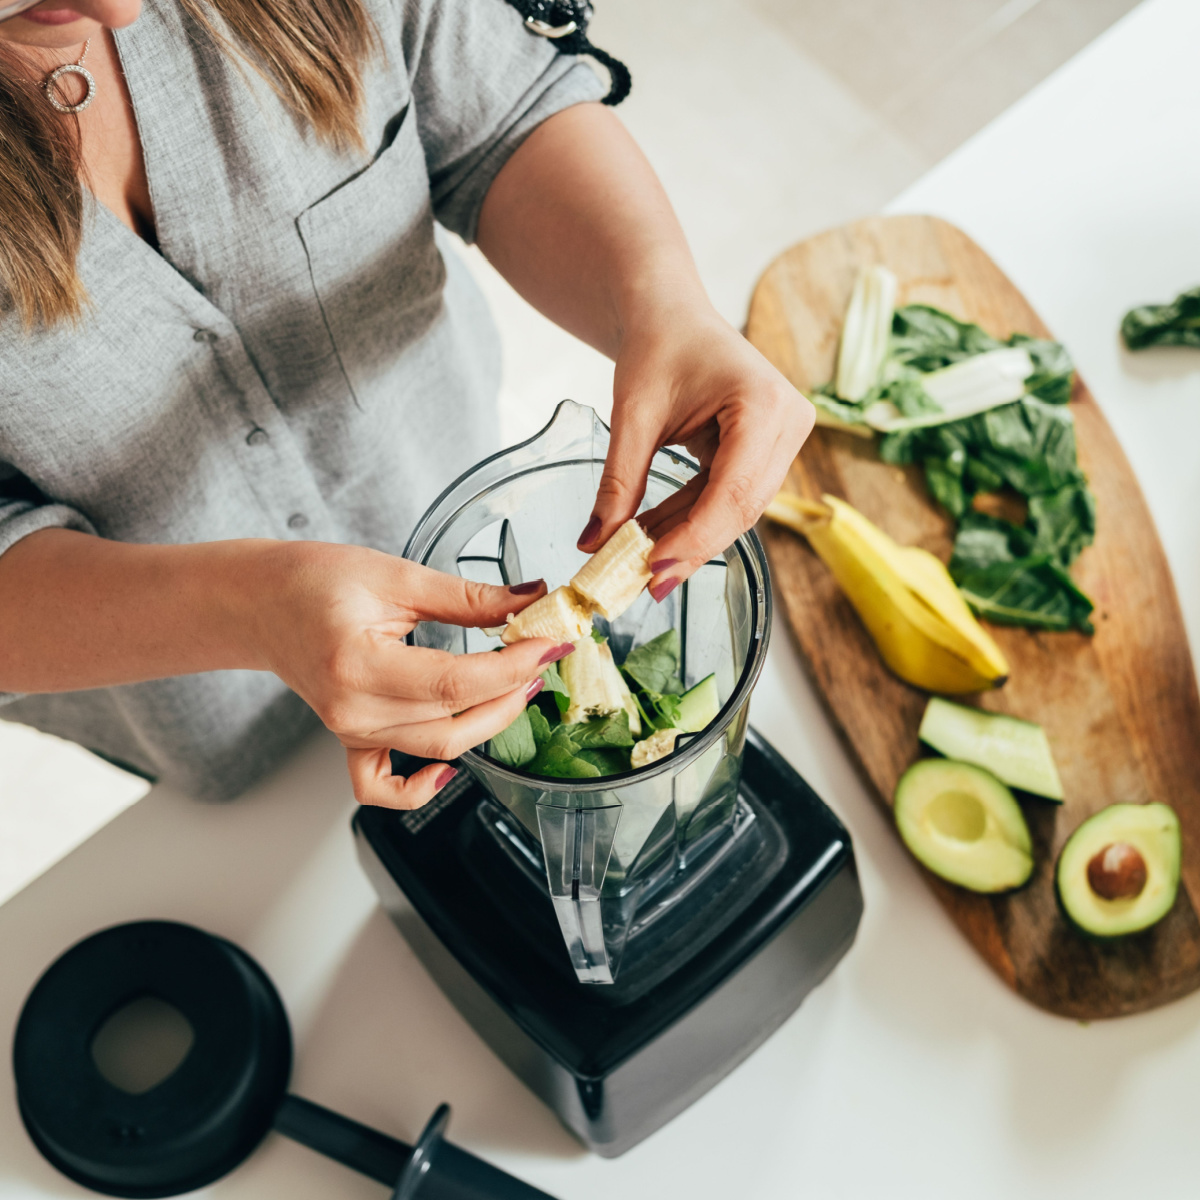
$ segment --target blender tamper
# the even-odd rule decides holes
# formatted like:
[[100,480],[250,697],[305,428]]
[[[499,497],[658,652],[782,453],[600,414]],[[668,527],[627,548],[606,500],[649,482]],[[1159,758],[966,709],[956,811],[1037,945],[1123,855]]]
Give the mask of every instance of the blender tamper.
[[[414,1147],[287,1092],[292,1059],[291,1028],[278,992],[259,965],[234,944],[185,924],[144,920],[109,928],[74,945],[46,970],[27,999],[15,1032],[13,1060],[20,1114],[31,1139],[53,1166],[82,1186],[110,1195],[143,1198],[173,1196],[211,1184],[244,1161],[272,1129],[392,1188],[392,1200],[552,1200],[547,1195],[442,1139],[451,1109],[441,1104]],[[110,1016],[146,996],[170,1004],[189,1021],[195,1038],[179,1066],[157,1085],[137,1095],[117,1087],[102,1074],[93,1057],[93,1039]]]

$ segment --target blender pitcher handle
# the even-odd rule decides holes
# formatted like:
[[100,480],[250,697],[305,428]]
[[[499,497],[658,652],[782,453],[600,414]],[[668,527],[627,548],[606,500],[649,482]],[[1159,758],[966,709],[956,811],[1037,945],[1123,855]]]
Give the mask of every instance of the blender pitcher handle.
[[536,811],[550,894],[573,967],[581,983],[613,983],[613,974],[604,936],[600,897],[621,813],[621,804],[593,807],[553,804],[543,800],[537,802]]

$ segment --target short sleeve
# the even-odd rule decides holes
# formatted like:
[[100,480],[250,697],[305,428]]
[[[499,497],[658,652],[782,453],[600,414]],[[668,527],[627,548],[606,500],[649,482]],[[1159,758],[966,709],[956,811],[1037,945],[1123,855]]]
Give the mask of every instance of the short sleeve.
[[586,60],[558,53],[546,39],[527,31],[517,11],[504,0],[418,0],[405,6],[404,51],[412,87],[418,128],[426,159],[434,211],[439,222],[468,241],[474,241],[479,212],[491,182],[512,153],[539,123],[575,103],[598,101],[606,90]]
[[[91,524],[81,513],[67,505],[50,502],[19,472],[7,463],[0,461],[0,556],[25,536],[46,528],[63,528],[95,533]],[[19,697],[13,694],[0,691],[0,706]]]

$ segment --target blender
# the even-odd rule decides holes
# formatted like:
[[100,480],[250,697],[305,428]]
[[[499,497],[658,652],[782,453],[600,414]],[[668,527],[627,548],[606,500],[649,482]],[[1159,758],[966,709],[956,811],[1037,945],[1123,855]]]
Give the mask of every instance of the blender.
[[[763,664],[770,630],[771,596],[765,553],[750,531],[658,604],[645,592],[613,622],[594,618],[619,664],[630,650],[673,628],[678,633],[683,687],[714,675],[721,706],[717,717],[700,733],[680,735],[671,754],[638,770],[588,779],[543,777],[507,766],[479,747],[462,755],[460,775],[429,804],[411,814],[364,808],[353,822],[361,859],[388,911],[433,976],[490,1045],[589,1147],[606,1156],[621,1154],[691,1103],[770,1035],[850,947],[863,908],[851,843],[845,828],[781,757],[748,727],[748,701]],[[574,542],[592,507],[609,444],[609,430],[591,409],[565,400],[539,435],[480,463],[448,487],[417,525],[404,556],[432,568],[486,583],[510,585],[534,578],[565,583],[586,560]],[[410,634],[411,643],[461,654],[492,649],[497,642],[482,630],[425,622]],[[696,465],[668,449],[653,458],[642,508],[651,509],[696,475]]]

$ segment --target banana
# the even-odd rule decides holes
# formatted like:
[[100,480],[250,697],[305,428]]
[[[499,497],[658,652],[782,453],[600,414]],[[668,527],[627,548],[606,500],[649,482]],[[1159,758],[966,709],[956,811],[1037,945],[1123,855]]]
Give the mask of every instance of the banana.
[[892,566],[904,584],[918,599],[959,633],[968,659],[983,676],[1003,681],[1010,669],[998,646],[977,621],[945,567],[937,557],[920,547],[901,546],[847,503],[828,494],[823,500],[844,520],[855,527]]
[[939,559],[916,547],[901,547],[848,504],[828,495],[821,504],[781,492],[767,509],[766,516],[803,534],[832,572],[859,615],[888,667],[903,680],[930,691],[957,695],[1002,686],[1009,672],[1007,663],[997,645],[975,619]]
[[628,713],[630,733],[637,737],[641,731],[641,722],[635,701],[614,660],[607,642],[597,642],[590,636],[577,642],[575,652],[559,662],[559,671],[570,697],[570,705],[563,717],[564,724],[575,724],[596,716],[605,716],[623,709]]
[[631,518],[618,528],[602,549],[592,556],[572,578],[570,586],[592,609],[611,621],[627,610],[652,578],[648,559],[655,543],[645,533],[635,519]]
[[555,589],[510,619],[500,638],[506,644],[512,644],[516,641],[541,637],[550,638],[558,643],[577,642],[590,637],[592,625],[590,611],[570,586],[563,586]]
[[509,615],[509,622],[499,634],[505,644],[536,637],[550,637],[561,643],[579,641],[590,634],[595,611],[612,621],[625,612],[650,580],[649,556],[654,544],[633,518],[619,527],[602,549],[588,559],[568,585],[559,587],[515,616]]
[[683,731],[676,728],[667,728],[656,731],[647,738],[635,743],[631,753],[631,767],[635,769],[645,766],[667,756],[673,752],[677,739]]

